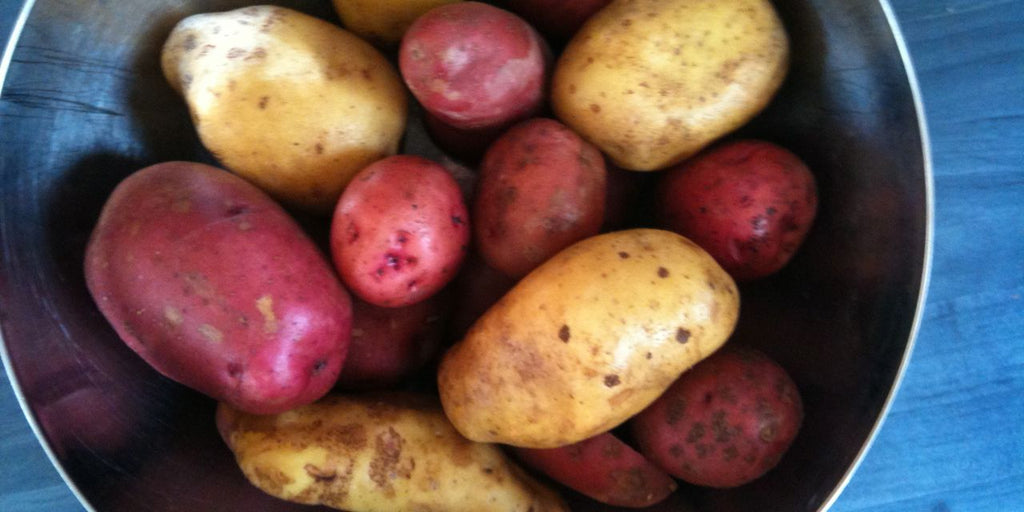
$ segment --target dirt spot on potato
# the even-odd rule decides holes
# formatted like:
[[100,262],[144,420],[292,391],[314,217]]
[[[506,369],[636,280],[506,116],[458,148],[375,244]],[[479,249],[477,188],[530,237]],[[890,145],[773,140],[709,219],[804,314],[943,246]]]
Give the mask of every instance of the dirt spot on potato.
[[689,340],[691,336],[691,332],[684,327],[679,327],[676,332],[675,339],[678,343],[682,344],[686,344]]
[[630,255],[628,252],[624,251],[620,251],[618,254],[619,258],[622,259],[627,259],[631,256]]
[[687,406],[686,400],[682,399],[675,399],[668,401],[666,409],[666,424],[673,425],[679,422],[684,416]]
[[657,271],[657,274],[659,278],[667,278],[670,274],[668,270],[664,267],[659,267]]
[[604,385],[609,388],[617,386],[621,383],[619,375],[613,374],[609,374],[604,377]]
[[568,343],[571,336],[570,329],[568,325],[562,325],[558,332],[558,336],[561,341]]
[[410,478],[412,468],[410,464],[401,465],[402,448],[406,440],[392,427],[388,427],[387,431],[381,433],[376,436],[374,444],[374,456],[370,463],[369,474],[371,480],[389,496],[393,496],[395,491],[390,482],[396,478]]
[[317,483],[328,483],[336,479],[338,475],[336,470],[333,468],[320,468],[312,464],[306,464],[303,468],[310,477],[314,479]]

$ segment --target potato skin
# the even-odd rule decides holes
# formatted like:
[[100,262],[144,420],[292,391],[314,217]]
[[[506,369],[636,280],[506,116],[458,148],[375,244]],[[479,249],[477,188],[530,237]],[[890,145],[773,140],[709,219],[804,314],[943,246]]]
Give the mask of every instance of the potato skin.
[[797,387],[785,370],[763,353],[750,348],[728,345],[684,374],[660,398],[630,421],[630,428],[640,450],[653,462],[678,478],[697,485],[719,488],[737,487],[758,478],[776,465],[796,437],[803,419],[803,406]]
[[660,502],[676,489],[676,483],[671,477],[613,434],[606,432],[597,436],[559,448],[543,449],[513,448],[516,457],[527,467],[540,471],[555,480],[599,502],[611,505],[634,508],[644,508]]
[[434,295],[456,275],[468,249],[470,232],[468,212],[460,189],[453,177],[440,164],[418,156],[396,155],[373,163],[358,174],[339,200],[331,224],[331,250],[334,263],[343,280],[353,293],[372,304],[385,307],[399,307],[413,304]]
[[85,257],[85,279],[97,306],[127,345],[162,374],[189,387],[252,413],[274,413],[316,400],[332,388],[346,354],[350,337],[351,301],[323,255],[297,225],[271,198],[249,183],[231,173],[199,163],[168,162],[141,169],[121,182],[106,202],[88,244]]
[[391,48],[398,45],[410,25],[420,16],[434,7],[462,0],[332,0],[334,8],[345,28],[380,47]]
[[346,359],[335,388],[348,390],[392,388],[399,385],[435,358],[440,352],[444,330],[442,318],[448,309],[448,296],[442,293],[408,306],[396,308],[379,307],[358,299],[353,299],[352,334]]
[[531,116],[538,112],[544,101],[550,65],[550,53],[543,39],[529,24],[511,12],[483,3],[470,1],[445,5],[432,9],[417,19],[408,29],[399,49],[399,69],[405,82],[420,104],[442,122],[459,129],[474,130],[506,125]]
[[427,510],[462,511],[552,512],[568,510],[556,493],[538,483],[507,458],[497,446],[468,441],[451,426],[434,397],[398,393],[345,395],[330,395],[313,404],[274,416],[249,415],[222,404],[217,409],[217,425],[222,437],[233,452],[242,471],[255,486],[274,496],[299,503],[324,505],[353,512],[414,512]]
[[179,22],[164,44],[160,63],[168,82],[184,96],[202,143],[224,166],[251,181],[287,205],[328,216],[345,186],[354,174],[373,161],[396,153],[406,125],[408,97],[396,68],[373,46],[351,33],[327,22],[287,8],[264,5],[223,12],[193,15]]
[[550,0],[506,0],[509,9],[521,16],[535,27],[543,34],[555,41],[566,41],[576,32],[589,17],[611,2],[611,0],[563,0],[554,2]]
[[598,233],[603,223],[606,197],[607,175],[602,154],[562,124],[552,119],[535,118],[515,125],[490,146],[480,167],[473,212],[475,241],[479,251],[491,266],[515,278],[522,276],[568,245]]
[[739,297],[735,284],[707,253],[682,236],[664,230],[634,229],[593,236],[566,248],[522,279],[472,326],[466,336],[446,353],[439,367],[438,383],[442,404],[455,427],[469,439],[530,448],[551,448],[577,442],[614,428],[655,400],[682,372],[717,349],[732,332],[738,315]]
[[814,176],[802,160],[790,151],[769,142],[757,140],[739,140],[720,144],[691,159],[668,170],[661,177],[656,200],[660,226],[688,237],[703,247],[738,281],[750,281],[775,273],[787,264],[800,247],[813,224],[817,208],[817,191]]
[[788,67],[789,49],[786,31],[769,0],[616,0],[592,16],[575,35],[557,61],[552,78],[551,105],[557,117],[607,154],[618,165],[629,170],[648,171],[663,169],[694,154],[713,141],[743,125],[766,106],[782,82]]

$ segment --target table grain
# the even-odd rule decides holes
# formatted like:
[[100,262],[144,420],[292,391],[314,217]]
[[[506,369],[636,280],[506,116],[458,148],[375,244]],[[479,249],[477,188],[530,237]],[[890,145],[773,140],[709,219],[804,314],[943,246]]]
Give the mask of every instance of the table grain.
[[[932,269],[923,320],[910,363],[888,417],[850,483],[834,505],[832,511],[1010,512],[1024,510],[1024,283],[1024,0],[891,0],[891,4],[916,71],[930,133],[935,205]],[[24,417],[5,371],[0,373],[0,512],[78,512],[83,510],[45,454]],[[20,2],[3,0],[0,10],[0,34],[9,34]]]

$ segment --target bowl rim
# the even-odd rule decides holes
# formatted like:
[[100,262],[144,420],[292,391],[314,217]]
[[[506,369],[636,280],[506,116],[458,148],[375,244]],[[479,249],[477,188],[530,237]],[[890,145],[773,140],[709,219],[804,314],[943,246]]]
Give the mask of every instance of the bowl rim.
[[[875,0],[882,10],[896,45],[910,91],[920,137],[924,193],[924,223],[923,258],[914,314],[901,359],[885,400],[865,440],[837,484],[822,502],[818,511],[828,511],[837,501],[850,482],[874,444],[887,418],[903,383],[923,321],[931,275],[934,241],[934,181],[931,143],[923,100],[912,57],[890,0]],[[97,512],[68,473],[47,440],[38,421],[32,413],[20,383],[16,376],[3,334],[0,328],[0,359],[16,400],[33,434],[53,467],[81,506],[88,512]],[[36,0],[23,0],[0,58],[0,98],[3,94],[5,82],[16,48]]]
[[931,274],[934,239],[934,187],[931,145],[926,116],[920,88],[911,56],[897,18],[889,0],[876,0],[882,9],[898,50],[911,94],[921,141],[921,151],[924,191],[924,231],[923,258],[914,315],[904,351],[888,394],[867,437],[839,482],[819,507],[819,511],[825,511],[833,506],[849,483],[869,452],[886,420],[905,377],[923,320]]

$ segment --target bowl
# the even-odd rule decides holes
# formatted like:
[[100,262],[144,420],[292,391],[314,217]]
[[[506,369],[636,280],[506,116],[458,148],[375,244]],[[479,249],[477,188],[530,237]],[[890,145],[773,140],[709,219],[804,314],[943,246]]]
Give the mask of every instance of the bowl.
[[[83,283],[83,249],[103,203],[117,182],[135,170],[166,159],[214,162],[198,141],[183,102],[164,81],[159,68],[159,48],[175,22],[192,13],[241,7],[245,2],[218,0],[123,0],[116,2],[70,2],[38,0],[27,5],[10,49],[0,103],[0,323],[5,367],[44,449],[86,509],[101,511],[237,510],[310,510],[266,496],[246,482],[213,428],[213,402],[158,375],[125,347],[96,309]],[[736,489],[715,491],[684,487],[663,508],[677,510],[821,510],[830,506],[852,474],[879,427],[907,363],[921,314],[929,267],[932,206],[927,135],[910,65],[889,6],[876,0],[776,0],[791,35],[793,54],[791,72],[773,104],[740,133],[781,143],[801,156],[816,174],[820,190],[820,214],[801,252],[780,274],[742,287],[743,308],[735,339],[763,349],[791,372],[805,399],[806,418],[800,435],[779,465],[761,479]],[[282,0],[282,4],[337,22],[328,2]],[[568,492],[576,510],[605,510]]]

